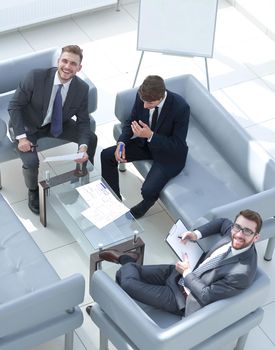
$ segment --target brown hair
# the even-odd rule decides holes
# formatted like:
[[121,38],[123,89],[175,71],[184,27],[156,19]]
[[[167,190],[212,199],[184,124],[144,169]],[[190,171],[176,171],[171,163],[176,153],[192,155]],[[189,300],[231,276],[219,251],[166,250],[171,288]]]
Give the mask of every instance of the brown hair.
[[82,62],[83,56],[83,50],[77,45],[68,45],[62,48],[62,53],[65,52],[67,52],[75,54],[79,56],[80,58],[80,63]]
[[256,232],[259,233],[261,229],[262,225],[262,219],[259,213],[255,212],[255,211],[248,209],[247,209],[240,211],[240,213],[236,216],[235,220],[235,222],[240,215],[241,215],[247,219],[252,221],[256,223],[257,225]]
[[164,81],[160,76],[154,75],[150,75],[145,78],[145,79],[142,84],[139,88],[138,92],[140,97],[143,101],[150,102],[159,100],[163,98],[165,94],[165,90],[166,90]]

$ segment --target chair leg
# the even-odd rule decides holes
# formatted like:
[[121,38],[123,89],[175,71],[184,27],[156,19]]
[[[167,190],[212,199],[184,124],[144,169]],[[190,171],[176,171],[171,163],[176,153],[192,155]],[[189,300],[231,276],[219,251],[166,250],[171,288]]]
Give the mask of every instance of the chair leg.
[[275,246],[275,237],[271,237],[273,238],[269,238],[268,241],[266,248],[265,254],[264,256],[264,260],[269,261],[271,261]]
[[244,335],[239,338],[234,349],[235,350],[243,350],[245,346],[248,335],[248,333]]
[[65,334],[65,343],[64,350],[73,350],[73,345],[74,331],[70,331],[70,332]]
[[108,350],[108,338],[103,334],[101,330],[100,331],[100,346],[99,350]]

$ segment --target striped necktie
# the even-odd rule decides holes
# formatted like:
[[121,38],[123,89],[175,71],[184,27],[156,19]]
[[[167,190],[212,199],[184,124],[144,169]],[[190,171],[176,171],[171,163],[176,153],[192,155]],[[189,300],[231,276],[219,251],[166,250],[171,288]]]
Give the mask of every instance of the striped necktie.
[[[231,251],[231,246],[229,246],[227,250],[224,252],[212,258],[210,257],[208,261],[204,263],[203,261],[196,269],[191,272],[197,276],[195,277],[200,277],[204,272],[215,268],[219,265],[219,263],[229,255]],[[178,285],[183,286],[184,286],[184,277],[181,277],[178,281]]]
[[229,246],[229,248],[224,252],[214,257],[209,259],[207,262],[203,263],[200,264],[198,268],[195,269],[192,273],[193,273],[198,277],[199,277],[206,271],[216,268],[223,259],[225,259],[230,252],[231,250],[231,246]]

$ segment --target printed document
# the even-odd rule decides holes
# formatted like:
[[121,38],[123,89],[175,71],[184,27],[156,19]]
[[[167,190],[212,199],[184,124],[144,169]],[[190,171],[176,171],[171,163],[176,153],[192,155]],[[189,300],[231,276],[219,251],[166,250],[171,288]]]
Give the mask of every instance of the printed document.
[[100,229],[105,226],[112,222],[130,210],[125,206],[125,205],[115,198],[115,197],[107,187],[100,179],[90,183],[83,186],[76,188],[79,193],[89,206],[89,207],[81,213],[84,216],[96,226]]
[[185,252],[187,255],[189,260],[191,271],[194,268],[204,251],[202,249],[198,244],[196,241],[188,241],[185,245],[183,242],[181,238],[179,238],[184,232],[188,231],[187,229],[180,219],[172,226],[172,227],[169,232],[169,233],[166,238],[166,241],[168,244],[179,258],[181,260],[185,259],[184,258]]

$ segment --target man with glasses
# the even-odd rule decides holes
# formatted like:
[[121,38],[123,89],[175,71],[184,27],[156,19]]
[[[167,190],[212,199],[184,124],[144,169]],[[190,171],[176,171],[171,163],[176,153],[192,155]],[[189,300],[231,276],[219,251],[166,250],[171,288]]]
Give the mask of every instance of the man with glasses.
[[132,215],[136,218],[142,217],[155,202],[158,198],[161,191],[168,181],[179,173],[184,168],[188,150],[186,139],[188,128],[190,109],[188,105],[182,97],[166,89],[163,79],[161,77],[152,75],[147,77],[139,88],[133,108],[128,120],[124,125],[116,146],[110,147],[102,151],[101,156],[102,176],[120,199],[119,179],[117,166],[119,161],[122,163],[148,159],[153,160],[152,166],[142,186],[141,191],[143,200],[131,209]]
[[228,219],[220,218],[199,227],[195,230],[184,232],[180,238],[183,245],[188,240],[197,240],[220,232],[222,238],[201,259],[192,272],[189,266],[188,256],[184,257],[183,261],[179,261],[174,265],[148,265],[142,266],[136,263],[138,256],[134,256],[135,253],[128,254],[112,250],[103,251],[100,256],[102,259],[122,264],[117,274],[117,281],[120,285],[130,296],[139,301],[173,313],[187,316],[206,305],[218,300],[230,297],[238,294],[253,282],[257,267],[257,254],[254,243],[258,240],[262,222],[260,213],[247,209],[240,212],[233,223]]

